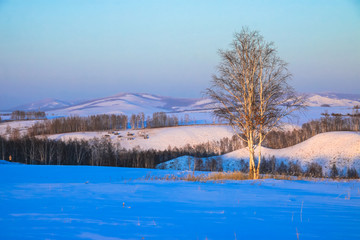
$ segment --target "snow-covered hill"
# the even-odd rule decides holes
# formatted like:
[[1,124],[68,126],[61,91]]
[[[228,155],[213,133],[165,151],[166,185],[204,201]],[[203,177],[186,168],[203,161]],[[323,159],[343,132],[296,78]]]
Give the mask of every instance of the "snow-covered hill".
[[[352,132],[329,132],[327,133],[319,134],[297,145],[282,149],[271,149],[263,147],[261,150],[262,152],[262,156],[269,157],[274,156],[279,160],[299,161],[302,166],[306,166],[309,162],[315,162],[323,166],[326,172],[334,162],[338,168],[343,169],[349,167],[355,167],[358,171],[360,168],[360,133]],[[238,166],[239,160],[243,159],[248,161],[249,155],[247,148],[245,148],[226,154],[222,156],[223,162],[224,170],[233,170],[234,166]],[[170,166],[175,166],[180,169],[187,170],[188,166],[187,162],[188,156],[171,160],[163,164],[160,168],[170,168]],[[205,162],[208,159],[204,159]]]
[[63,116],[76,115],[84,116],[98,114],[123,114],[130,115],[134,113],[144,112],[146,114],[151,114],[155,112],[164,112],[175,113],[181,111],[188,111],[208,109],[213,102],[207,99],[187,98],[181,98],[167,97],[143,93],[121,93],[116,95],[108,97],[92,100],[68,107],[48,112],[51,114]]
[[317,95],[334,99],[346,99],[360,102],[360,94],[349,94],[343,93],[327,92],[323,92],[321,93],[317,93]]
[[352,95],[348,96],[343,94],[310,94],[307,100],[307,105],[311,107],[327,106],[332,107],[352,107],[356,105],[360,105],[360,97],[356,98],[357,95]]

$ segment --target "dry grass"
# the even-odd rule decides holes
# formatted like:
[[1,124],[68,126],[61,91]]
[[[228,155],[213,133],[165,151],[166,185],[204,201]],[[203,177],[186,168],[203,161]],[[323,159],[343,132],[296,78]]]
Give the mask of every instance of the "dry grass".
[[236,171],[232,172],[221,172],[211,173],[208,175],[207,176],[207,180],[212,180],[216,181],[223,180],[247,180],[249,179],[249,175],[241,172],[239,171]]
[[211,181],[220,182],[226,180],[250,180],[249,175],[238,171],[234,171],[236,172],[216,172],[212,173],[195,175],[193,174],[188,174],[184,176],[166,175],[163,177],[150,177],[148,176],[144,179],[149,180],[159,180],[174,181],[178,180],[196,182],[204,182]]
[[[155,180],[178,181],[202,182],[212,181],[213,182],[219,182],[221,183],[228,180],[240,181],[243,180],[254,180],[249,174],[238,171],[232,172],[216,172],[200,174],[197,175],[189,173],[189,174],[182,176],[177,176],[172,174],[168,174],[162,177],[156,176],[151,176],[149,173],[145,178],[145,180]],[[316,178],[301,176],[280,175],[272,174],[261,174],[259,179],[256,180],[266,179],[285,180],[298,181],[302,180],[319,182],[320,181],[324,181],[335,180],[330,178]],[[338,181],[346,181],[349,179],[335,179]]]

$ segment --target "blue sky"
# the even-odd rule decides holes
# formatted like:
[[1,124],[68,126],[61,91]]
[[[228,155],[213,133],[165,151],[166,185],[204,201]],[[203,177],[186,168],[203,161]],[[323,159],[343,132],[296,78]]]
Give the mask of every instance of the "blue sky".
[[294,78],[289,82],[299,92],[316,92],[331,91],[347,93],[360,93],[360,1],[353,0],[325,1],[261,1],[257,0],[247,1],[182,1],[103,1],[81,0],[72,1],[0,0],[0,109],[5,109],[16,105],[50,97],[66,100],[87,99],[111,95],[120,92],[144,92],[177,97],[199,97],[204,89],[209,86],[219,60],[216,50],[228,48],[234,33],[244,26],[260,31],[267,41],[273,41],[278,49],[279,54],[288,64]]

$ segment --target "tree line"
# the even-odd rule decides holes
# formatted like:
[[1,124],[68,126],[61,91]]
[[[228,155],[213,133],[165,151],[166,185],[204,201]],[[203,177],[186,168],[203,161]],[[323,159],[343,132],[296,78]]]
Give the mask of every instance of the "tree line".
[[131,129],[154,128],[162,127],[179,126],[179,120],[175,115],[170,116],[163,112],[154,112],[152,117],[148,116],[145,121],[145,113],[132,114],[129,120],[128,116],[122,114],[116,115],[115,114],[109,115],[105,114],[82,117],[78,116],[73,116],[62,118],[58,118],[36,123],[28,129],[29,136],[74,132],[96,131],[119,130]]
[[[359,175],[357,171],[354,167],[348,167],[343,169],[339,169],[334,162],[328,173],[324,173],[323,168],[321,165],[315,162],[311,162],[303,166],[297,161],[279,161],[273,156],[266,158],[263,156],[261,161],[260,174],[280,175],[287,176],[318,178],[329,177],[335,179],[341,178],[358,179]],[[215,171],[219,172],[223,171],[223,160],[221,156],[215,156],[207,159],[203,159],[199,157],[192,158],[188,157],[187,161],[181,163],[181,161],[177,160],[172,161],[167,164],[160,164],[157,168],[162,169],[167,168],[177,170],[184,170],[184,167],[191,171]],[[231,164],[234,171],[239,171],[245,173],[249,172],[249,163],[242,159]]]
[[294,129],[291,131],[283,131],[279,130],[275,131],[271,131],[268,135],[264,143],[264,146],[275,149],[283,148],[295,145],[304,141],[318,134],[327,132],[336,131],[359,131],[360,123],[360,114],[356,111],[355,113],[351,114],[344,115],[335,113],[331,114],[323,113],[321,118],[317,120],[313,120],[307,123],[304,123],[300,129]]
[[281,175],[300,176],[318,178],[328,177],[333,178],[344,178],[355,179],[359,178],[357,170],[353,167],[348,167],[345,171],[345,169],[341,170],[337,167],[335,163],[333,163],[328,173],[324,173],[323,168],[321,165],[315,162],[310,162],[303,168],[298,161],[287,161],[287,164],[283,161],[279,161],[273,156],[267,159],[263,158],[262,165],[259,171],[263,174],[271,174],[275,175],[279,174]]
[[209,142],[192,146],[188,144],[180,148],[170,146],[165,150],[143,150],[136,148],[129,150],[123,149],[120,144],[113,144],[110,139],[105,138],[99,139],[95,138],[89,141],[81,140],[59,141],[55,140],[51,140],[45,137],[34,137],[24,136],[26,137],[8,138],[0,137],[0,157],[5,160],[9,160],[27,164],[56,165],[80,165],[103,166],[131,167],[144,168],[154,168],[158,164],[184,155],[188,155],[198,157],[207,157],[219,155],[232,151],[241,147],[237,138],[224,138],[219,141]]
[[42,119],[46,119],[46,115],[45,112],[41,111],[24,111],[16,110],[11,113],[11,119],[14,120],[29,120]]

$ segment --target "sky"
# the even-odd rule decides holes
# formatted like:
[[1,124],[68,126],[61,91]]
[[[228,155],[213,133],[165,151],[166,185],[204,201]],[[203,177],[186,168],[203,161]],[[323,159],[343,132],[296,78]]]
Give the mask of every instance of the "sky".
[[266,40],[274,42],[279,56],[289,64],[289,70],[294,76],[289,82],[298,92],[323,92],[360,93],[360,0],[336,0],[330,1],[312,0],[296,1],[282,0],[265,1],[256,0],[242,1],[188,0],[160,1],[146,0],[142,1],[70,0],[0,0],[0,109],[5,109],[46,98],[55,98],[67,101],[90,99],[109,96],[121,92],[142,92],[175,97],[200,97],[208,86],[220,60],[218,53],[218,49],[229,49],[235,33],[246,27],[260,32]]

